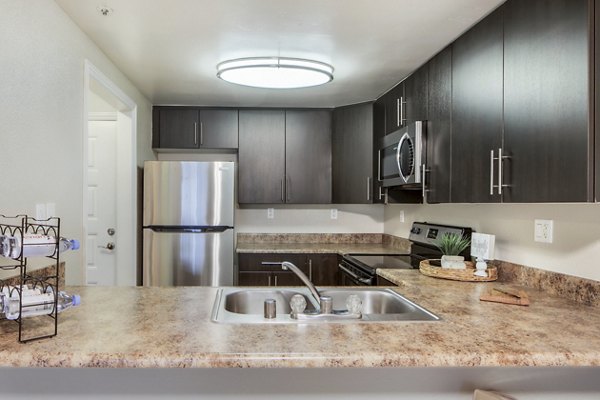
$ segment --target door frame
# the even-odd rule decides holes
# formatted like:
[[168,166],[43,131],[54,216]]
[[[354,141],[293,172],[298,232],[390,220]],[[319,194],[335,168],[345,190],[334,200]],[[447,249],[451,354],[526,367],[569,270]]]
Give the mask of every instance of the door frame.
[[83,284],[87,284],[87,262],[88,258],[87,239],[87,226],[88,198],[87,194],[88,178],[87,170],[88,166],[89,106],[90,102],[89,95],[92,83],[113,97],[120,103],[117,112],[122,114],[128,118],[130,122],[127,132],[130,136],[128,146],[131,150],[125,155],[128,159],[117,172],[119,179],[117,183],[118,199],[116,205],[117,223],[119,234],[116,239],[117,250],[116,257],[116,286],[135,286],[137,282],[137,236],[136,232],[137,222],[137,213],[136,209],[137,193],[137,104],[122,90],[90,61],[86,59],[84,63],[83,130],[83,163],[82,167],[83,177],[82,195],[83,207],[83,238],[81,247],[83,255],[84,280]]

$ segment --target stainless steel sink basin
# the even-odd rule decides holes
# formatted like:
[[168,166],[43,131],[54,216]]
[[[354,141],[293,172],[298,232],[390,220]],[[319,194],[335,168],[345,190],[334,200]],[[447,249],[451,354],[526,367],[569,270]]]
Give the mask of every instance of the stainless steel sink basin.
[[[313,320],[300,320],[291,318],[289,302],[293,295],[299,294],[305,297],[307,304],[307,312],[313,311],[317,308],[314,300],[306,288],[282,288],[278,289],[228,287],[219,289],[213,306],[212,321],[223,323],[316,323],[331,322],[321,318]],[[328,288],[320,290],[321,295],[333,297],[333,310],[342,310],[346,308],[346,299],[351,295],[357,295],[362,301],[363,305],[362,318],[351,320],[335,321],[337,322],[352,323],[374,321],[438,321],[439,317],[407,299],[390,289],[382,288]],[[276,305],[277,317],[273,319],[264,318],[264,303],[265,299],[276,299]]]
[[[305,295],[296,290],[284,289],[278,290],[262,289],[256,290],[240,290],[226,295],[224,301],[224,309],[229,312],[240,314],[258,314],[262,315],[264,310],[263,306],[266,299],[272,299],[276,300],[276,314],[289,314],[291,311],[289,303],[293,295],[298,294]],[[308,310],[315,310],[314,306],[305,296]]]

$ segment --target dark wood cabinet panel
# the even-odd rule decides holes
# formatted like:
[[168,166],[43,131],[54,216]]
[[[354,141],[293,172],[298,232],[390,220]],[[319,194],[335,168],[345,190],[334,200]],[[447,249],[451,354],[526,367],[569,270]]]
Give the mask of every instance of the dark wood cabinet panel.
[[416,121],[424,121],[428,119],[428,69],[427,65],[423,65],[407,78],[404,82],[404,86],[405,102],[404,106],[405,114],[405,125],[408,125]]
[[388,134],[396,130],[405,125],[404,104],[404,84],[402,81],[386,93],[379,99],[384,107],[384,122],[385,120],[384,129],[384,133]]
[[490,152],[501,147],[503,120],[503,20],[502,7],[495,11],[454,42],[452,46],[452,190],[451,198],[452,202],[480,203],[501,201],[495,190],[494,195],[490,195],[490,180],[492,176],[490,168]]
[[197,149],[201,148],[212,149],[238,149],[238,109],[219,109],[191,107],[167,107],[159,106],[153,108],[153,147],[159,149]]
[[504,5],[504,63],[504,153],[511,158],[504,161],[504,183],[510,186],[503,188],[503,201],[508,202],[577,202],[593,200],[593,157],[591,153],[590,128],[588,117],[592,111],[590,107],[589,62],[588,0],[511,0]]
[[291,262],[295,265],[308,276],[311,274],[306,254],[268,253],[243,253],[238,255],[238,286],[303,286],[302,282],[293,272],[282,270],[281,265],[264,265],[263,262],[280,262],[287,261]]
[[315,204],[331,204],[332,181],[332,123],[331,110],[287,110],[285,116],[286,120],[285,139],[286,188],[285,193],[286,203]]
[[263,204],[283,203],[285,194],[285,112],[281,110],[240,110],[239,112],[238,199],[238,203]]
[[450,203],[450,185],[452,129],[451,99],[452,95],[452,48],[448,47],[439,53],[428,62],[427,66],[429,70],[428,77],[428,113],[426,135],[427,156],[426,197],[428,203]]
[[367,204],[373,202],[373,157],[374,153],[373,142],[373,104],[369,102],[350,106],[336,108],[333,113],[333,203],[340,204]]
[[186,108],[159,108],[154,111],[158,116],[158,132],[155,128],[154,135],[158,136],[158,142],[157,147],[164,148],[170,148],[193,149],[198,148],[199,143],[198,110]]
[[238,286],[273,286],[272,272],[248,271],[239,271],[238,280]]
[[377,286],[397,286],[396,284],[380,276],[377,276]]
[[338,279],[338,254],[310,254],[307,256],[309,271],[309,276],[314,284],[318,286],[333,286],[337,285]]
[[238,109],[200,109],[200,133],[199,148],[224,149],[238,149]]

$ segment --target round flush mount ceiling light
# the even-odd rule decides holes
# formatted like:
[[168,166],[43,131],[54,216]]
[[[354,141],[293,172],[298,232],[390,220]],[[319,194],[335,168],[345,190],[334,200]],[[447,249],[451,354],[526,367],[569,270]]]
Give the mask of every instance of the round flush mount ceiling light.
[[333,67],[324,63],[305,59],[278,57],[256,57],[230,60],[222,62],[217,65],[217,76],[228,82],[241,85],[261,88],[284,89],[308,87],[325,84],[333,80]]

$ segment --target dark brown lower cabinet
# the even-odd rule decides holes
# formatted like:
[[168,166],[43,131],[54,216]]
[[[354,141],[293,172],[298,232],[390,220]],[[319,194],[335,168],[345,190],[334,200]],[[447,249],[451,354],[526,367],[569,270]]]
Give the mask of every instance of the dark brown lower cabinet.
[[397,286],[396,284],[380,276],[377,276],[377,286]]
[[302,282],[292,271],[283,271],[280,265],[271,265],[266,263],[289,261],[298,267],[316,286],[333,286],[337,283],[338,257],[336,254],[301,254],[279,253],[242,253],[238,255],[238,286],[303,286]]

